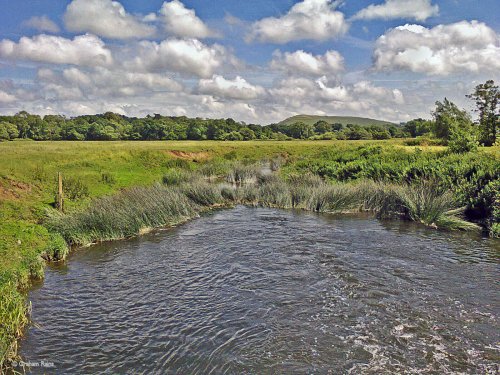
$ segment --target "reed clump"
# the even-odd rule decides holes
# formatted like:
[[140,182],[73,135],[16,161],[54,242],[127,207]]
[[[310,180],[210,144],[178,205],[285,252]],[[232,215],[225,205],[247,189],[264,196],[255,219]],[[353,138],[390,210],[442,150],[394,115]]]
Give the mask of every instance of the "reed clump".
[[[463,211],[458,208],[451,193],[443,190],[434,182],[425,181],[412,184],[396,184],[368,181],[357,183],[330,183],[315,175],[307,174],[302,176],[292,175],[285,179],[277,175],[259,175],[257,167],[237,164],[229,175],[230,182],[240,181],[233,185],[209,183],[196,174],[190,179],[176,179],[168,185],[158,184],[151,187],[134,188],[123,191],[117,195],[95,200],[87,210],[67,215],[52,212],[48,225],[50,229],[61,234],[68,243],[78,245],[129,237],[137,235],[146,229],[174,225],[195,217],[203,211],[211,208],[241,204],[288,209],[293,208],[316,212],[332,213],[370,211],[382,218],[392,218],[396,217],[421,223],[433,227],[466,230],[475,230],[479,227],[460,218]],[[241,183],[251,178],[257,179],[255,184]]]
[[85,245],[90,243],[130,237],[138,234],[148,228],[153,228],[174,225],[196,216],[200,210],[197,204],[177,188],[173,188],[159,184],[149,187],[132,188],[115,195],[95,200],[87,210],[65,215],[52,213],[48,226],[61,234],[68,243],[74,245]]
[[189,200],[197,205],[207,207],[219,205],[223,205],[226,201],[221,192],[221,186],[214,185],[206,182],[201,181],[183,186],[181,190],[184,194]]
[[260,173],[260,166],[255,164],[247,165],[240,163],[235,163],[231,170],[227,173],[226,177],[226,181],[233,184],[238,185],[242,185],[242,184],[255,182]]
[[164,174],[162,178],[163,184],[171,186],[175,186],[192,181],[199,177],[194,174],[181,169],[168,169]]
[[286,208],[292,208],[292,202],[290,190],[289,185],[282,179],[274,175],[267,176],[262,180],[258,189],[258,204],[262,206],[269,207]]
[[450,191],[441,189],[436,181],[424,180],[417,183],[411,184],[399,184],[379,183],[371,181],[366,181],[358,186],[359,191],[359,195],[363,200],[363,209],[374,212],[381,218],[399,218],[420,223],[428,226],[445,229],[454,230],[480,230],[479,226],[473,223],[467,221],[462,218],[465,208],[458,207],[453,195]]

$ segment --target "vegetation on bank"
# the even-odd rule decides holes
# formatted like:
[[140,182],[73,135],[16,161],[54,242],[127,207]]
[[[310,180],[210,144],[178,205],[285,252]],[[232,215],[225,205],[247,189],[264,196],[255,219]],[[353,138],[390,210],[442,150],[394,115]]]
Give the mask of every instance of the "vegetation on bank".
[[[240,204],[288,209],[292,208],[324,213],[358,212],[365,211],[373,212],[383,218],[397,217],[442,229],[479,230],[479,226],[466,221],[459,216],[464,212],[458,208],[451,193],[447,191],[441,191],[427,180],[414,185],[364,181],[360,183],[342,183],[332,184],[314,175],[304,175],[299,178],[295,175],[284,178],[277,175],[261,175],[256,168],[248,169],[244,181],[255,181],[255,183],[208,183],[200,173],[189,182],[177,181],[154,185],[150,187],[129,189],[112,196],[96,200],[87,209],[67,215],[53,213],[47,223],[48,228],[62,235],[70,245],[87,245],[91,243],[127,238],[138,235],[153,228],[176,225],[197,216],[202,212],[215,207],[224,207]],[[233,181],[235,171],[230,171],[224,180]]]
[[[68,248],[66,244],[79,244],[132,236],[154,227],[177,224],[194,217],[207,209],[240,203],[244,204],[301,209],[319,212],[371,211],[382,217],[396,217],[419,222],[434,227],[477,230],[477,223],[482,225],[498,236],[500,153],[498,147],[483,148],[464,154],[451,153],[443,146],[409,147],[402,141],[341,141],[247,142],[72,142],[68,143],[19,141],[0,144],[2,163],[0,167],[0,234],[1,238],[0,289],[2,298],[0,305],[0,344],[2,365],[16,353],[16,340],[27,320],[26,290],[32,280],[43,276],[43,259],[56,260],[64,258]],[[57,172],[63,172],[65,191],[65,215],[53,210]],[[260,175],[258,161],[268,159],[271,170],[279,170],[278,175]]]

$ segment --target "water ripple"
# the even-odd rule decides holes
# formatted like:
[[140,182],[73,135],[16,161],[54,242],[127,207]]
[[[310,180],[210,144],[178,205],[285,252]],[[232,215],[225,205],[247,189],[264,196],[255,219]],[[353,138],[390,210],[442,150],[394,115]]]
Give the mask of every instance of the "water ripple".
[[[43,360],[54,362],[57,374],[102,373],[166,374],[343,373],[357,374],[404,373],[498,373],[499,342],[499,243],[463,234],[438,232],[406,223],[378,221],[367,217],[340,217],[275,210],[238,207],[232,210],[215,212],[178,228],[153,233],[142,238],[97,246],[76,251],[67,264],[49,269],[44,284],[30,293],[35,325],[30,328],[20,348],[26,361],[34,362]],[[51,373],[46,369],[32,367],[33,373]]]

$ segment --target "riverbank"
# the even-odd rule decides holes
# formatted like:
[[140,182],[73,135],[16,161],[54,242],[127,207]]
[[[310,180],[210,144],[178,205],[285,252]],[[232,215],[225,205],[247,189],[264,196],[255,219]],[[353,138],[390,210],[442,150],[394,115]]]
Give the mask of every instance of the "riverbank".
[[[450,210],[476,200],[491,206],[490,197],[496,195],[493,182],[498,181],[499,157],[498,148],[485,149],[473,155],[445,155],[442,147],[406,147],[403,142],[346,141],[246,142],[203,142],[22,142],[0,143],[2,157],[0,189],[0,234],[2,238],[0,270],[1,315],[0,343],[1,365],[6,364],[16,353],[16,340],[27,321],[28,308],[24,295],[32,280],[43,277],[43,258],[51,260],[64,259],[68,249],[66,243],[77,244],[134,236],[151,227],[174,225],[194,217],[210,207],[240,203],[275,207],[304,209],[321,212],[333,212],[366,209],[384,216],[400,216],[432,226],[469,226],[455,219],[462,213]],[[257,187],[241,184],[245,179],[257,177],[251,165],[263,159],[273,160],[273,169],[281,167],[280,178],[262,176]],[[61,216],[52,208],[56,187],[55,176],[60,170],[63,174],[66,188],[65,215]],[[226,175],[230,182],[243,185],[238,189],[208,183]],[[424,186],[416,182],[431,181],[436,186]],[[425,194],[430,190],[436,192],[436,196]],[[442,165],[455,172],[450,174]]]

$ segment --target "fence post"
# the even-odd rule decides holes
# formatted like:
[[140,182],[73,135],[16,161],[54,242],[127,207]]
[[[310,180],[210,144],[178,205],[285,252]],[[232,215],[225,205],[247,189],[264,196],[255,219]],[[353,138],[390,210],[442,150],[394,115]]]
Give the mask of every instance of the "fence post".
[[63,210],[63,206],[64,202],[63,201],[63,190],[62,173],[60,172],[58,172],[58,190],[56,202],[56,206],[58,210],[62,212]]

